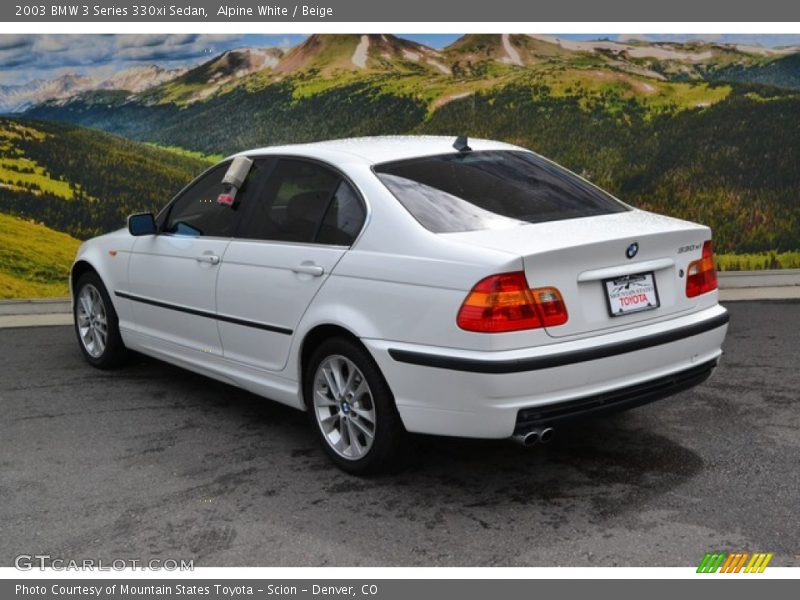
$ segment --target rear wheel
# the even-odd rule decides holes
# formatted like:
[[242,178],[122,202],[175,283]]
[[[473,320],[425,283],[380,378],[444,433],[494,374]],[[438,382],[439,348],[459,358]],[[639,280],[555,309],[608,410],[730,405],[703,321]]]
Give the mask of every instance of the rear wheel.
[[75,329],[81,350],[87,362],[99,369],[111,368],[122,363],[127,353],[119,332],[117,315],[105,287],[97,274],[93,272],[87,272],[80,276],[75,286],[74,293],[73,309]]
[[390,390],[374,361],[362,347],[346,339],[338,338],[324,341],[312,355],[304,375],[304,392],[308,409],[313,426],[320,438],[325,452],[343,470],[356,474],[374,474],[392,466],[404,441],[405,433]]

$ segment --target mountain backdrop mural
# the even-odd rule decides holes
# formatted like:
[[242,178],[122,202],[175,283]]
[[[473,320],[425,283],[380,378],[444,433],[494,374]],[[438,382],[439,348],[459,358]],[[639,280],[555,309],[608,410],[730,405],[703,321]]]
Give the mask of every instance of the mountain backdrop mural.
[[[495,138],[526,146],[561,163],[636,206],[705,223],[713,227],[722,268],[799,266],[800,252],[800,49],[702,41],[582,40],[532,35],[466,35],[439,49],[391,35],[312,35],[289,47],[244,47],[227,50],[195,65],[142,64],[100,76],[76,73],[0,87],[0,111],[8,113],[0,122],[0,212],[34,222],[29,224],[80,239],[119,227],[129,212],[156,209],[215,157],[252,147],[362,135],[431,133]],[[3,257],[4,277],[47,283],[57,271],[12,265]],[[9,237],[8,219],[0,222],[0,245]]]

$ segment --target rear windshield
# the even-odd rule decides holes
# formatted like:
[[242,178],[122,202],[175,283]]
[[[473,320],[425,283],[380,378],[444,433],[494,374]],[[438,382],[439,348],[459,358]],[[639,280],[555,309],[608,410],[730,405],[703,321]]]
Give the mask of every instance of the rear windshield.
[[614,198],[584,181],[572,173],[528,152],[518,151],[477,151],[418,158],[381,164],[374,168],[376,174],[412,215],[425,227],[435,233],[457,232],[484,229],[503,228],[526,223],[537,223],[622,212],[630,210]]

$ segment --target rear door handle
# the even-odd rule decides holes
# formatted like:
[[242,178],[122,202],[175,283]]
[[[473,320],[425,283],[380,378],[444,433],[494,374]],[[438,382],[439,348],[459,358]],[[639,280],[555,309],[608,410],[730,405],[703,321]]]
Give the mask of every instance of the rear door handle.
[[219,264],[220,260],[220,256],[213,254],[204,254],[196,257],[197,262],[204,262],[212,264],[210,265],[215,265]]
[[305,274],[310,275],[316,277],[321,277],[324,273],[324,268],[318,265],[313,264],[309,263],[303,263],[292,268],[292,271],[299,274]]

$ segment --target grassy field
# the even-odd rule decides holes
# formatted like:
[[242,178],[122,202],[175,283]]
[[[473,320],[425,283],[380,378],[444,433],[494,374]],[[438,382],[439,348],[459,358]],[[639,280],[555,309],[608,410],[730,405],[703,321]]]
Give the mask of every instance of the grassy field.
[[68,182],[52,178],[41,165],[27,158],[0,158],[0,184],[15,191],[28,189],[35,193],[48,193],[69,200],[73,198],[73,190]]
[[48,193],[69,200],[73,198],[73,190],[67,181],[52,178],[45,168],[25,156],[15,143],[22,139],[33,139],[41,142],[47,139],[45,134],[33,128],[11,121],[0,122],[0,186],[13,191],[22,191],[26,189],[35,194]]
[[42,225],[0,213],[0,299],[61,297],[69,294],[67,280],[70,266],[75,256],[80,241],[66,234],[55,231]]
[[774,269],[800,269],[800,251],[791,251],[787,252],[771,252],[747,254],[715,254],[717,268],[720,271],[740,271]]
[[177,146],[162,145],[150,142],[145,142],[145,145],[155,148],[168,151],[178,155],[192,158],[204,161],[210,163],[215,163],[220,161],[226,156],[222,154],[207,154],[197,151],[190,150]]

